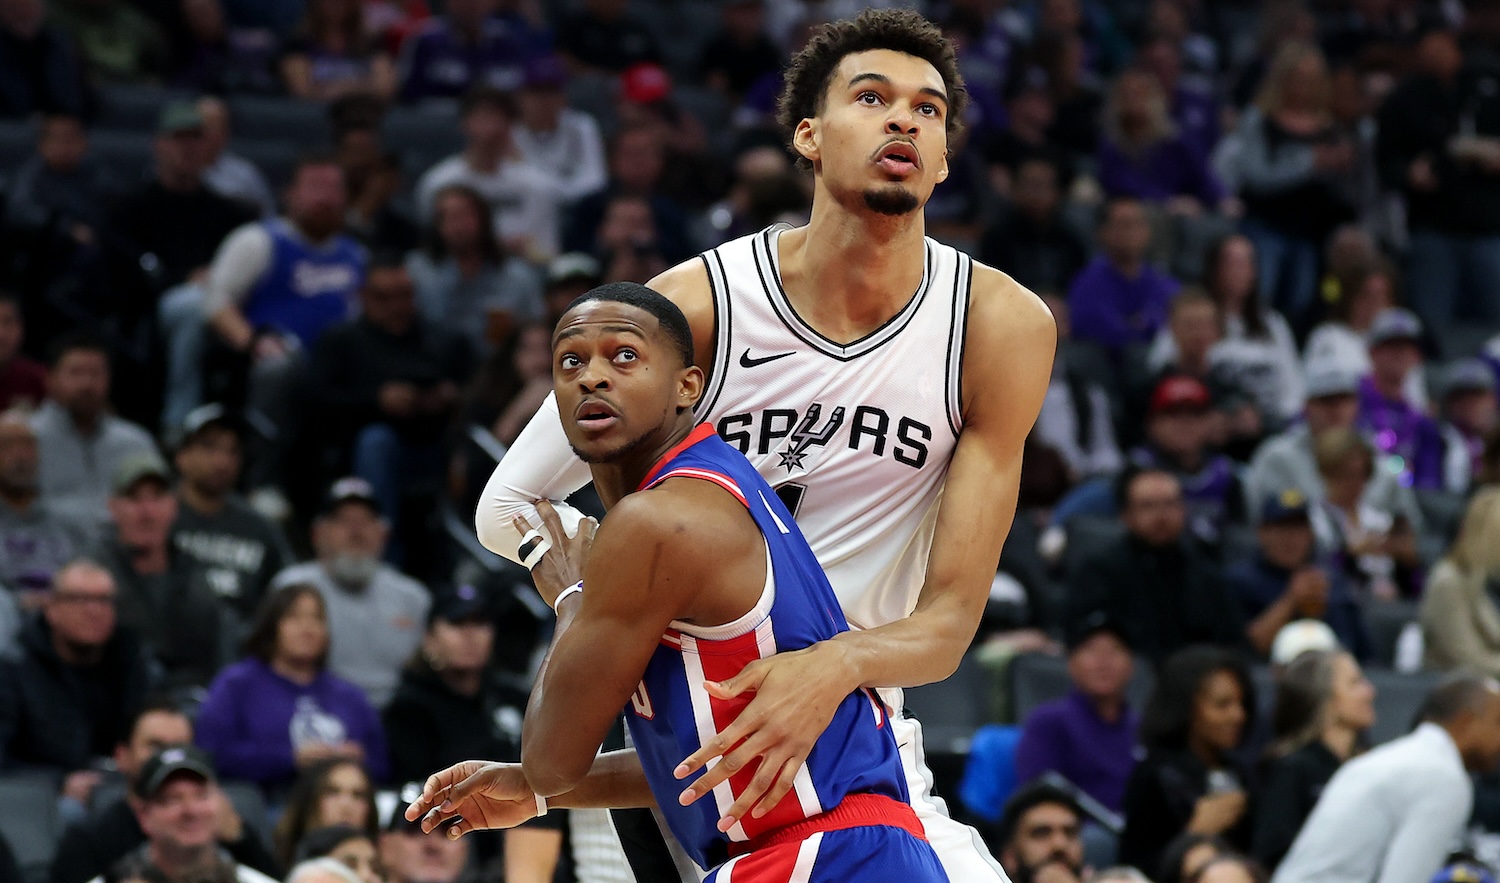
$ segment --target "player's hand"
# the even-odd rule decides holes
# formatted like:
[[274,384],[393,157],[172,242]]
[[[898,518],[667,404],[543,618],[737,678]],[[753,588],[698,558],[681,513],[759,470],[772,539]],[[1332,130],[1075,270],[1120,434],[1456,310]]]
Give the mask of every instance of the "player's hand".
[[443,832],[451,840],[473,831],[513,828],[537,816],[536,795],[526,783],[520,764],[477,761],[464,761],[432,775],[426,781],[421,796],[405,809],[404,816],[408,821],[420,821],[423,833],[430,833],[450,819],[456,820]]
[[796,774],[841,703],[858,684],[844,662],[842,651],[827,641],[799,651],[782,653],[750,663],[737,676],[722,682],[709,682],[706,687],[714,697],[726,701],[750,692],[755,695],[735,721],[677,767],[673,775],[682,780],[717,757],[721,759],[678,797],[685,806],[710,793],[715,786],[759,760],[756,772],[746,789],[720,820],[719,829],[725,832],[748,813],[758,819],[773,809],[791,788]]
[[[562,591],[582,579],[585,565],[598,522],[592,518],[585,518],[579,523],[576,535],[569,537],[553,505],[543,499],[535,505],[543,523],[543,541],[549,543],[549,549],[531,571],[540,596],[551,606]],[[533,529],[524,516],[517,516],[512,523],[518,532],[524,535]]]

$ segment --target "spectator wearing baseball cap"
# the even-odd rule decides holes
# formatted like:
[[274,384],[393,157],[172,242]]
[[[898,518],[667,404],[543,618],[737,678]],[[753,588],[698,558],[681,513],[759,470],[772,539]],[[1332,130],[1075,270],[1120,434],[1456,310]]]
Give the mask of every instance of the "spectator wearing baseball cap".
[[312,526],[312,543],[317,559],[286,568],[272,580],[275,588],[296,584],[309,584],[319,589],[327,609],[327,622],[332,644],[328,660],[328,671],[359,686],[376,709],[384,708],[394,693],[403,667],[419,648],[432,599],[426,587],[383,562],[389,531],[372,486],[362,478],[347,477],[333,483]]
[[1157,381],[1150,397],[1146,422],[1146,442],[1131,452],[1130,459],[1138,465],[1164,469],[1174,473],[1181,483],[1192,534],[1209,545],[1217,545],[1227,524],[1243,520],[1243,495],[1234,463],[1225,454],[1213,452],[1210,447],[1218,416],[1208,387],[1198,378],[1184,374],[1171,374]]
[[603,141],[598,124],[590,114],[569,107],[565,88],[569,78],[565,63],[555,54],[542,54],[527,60],[521,89],[518,93],[519,120],[513,129],[513,139],[523,155],[532,165],[546,170],[554,179],[565,202],[572,203],[604,188],[607,180]]
[[1495,376],[1489,365],[1479,359],[1465,359],[1450,365],[1443,375],[1440,430],[1445,450],[1443,465],[1443,489],[1453,493],[1466,494],[1482,472],[1485,439],[1500,423],[1500,404],[1497,400]]
[[1319,554],[1310,516],[1309,500],[1301,491],[1290,487],[1266,499],[1261,506],[1257,531],[1257,551],[1250,557],[1229,563],[1224,580],[1239,603],[1246,623],[1246,636],[1251,646],[1262,655],[1269,653],[1284,626],[1297,619],[1323,620],[1332,628],[1341,644],[1360,660],[1368,659],[1371,644],[1362,611],[1347,578]]
[[1025,719],[1015,758],[1017,782],[1023,784],[1037,780],[1048,771],[1059,774],[1102,805],[1117,813],[1122,809],[1125,784],[1134,765],[1139,713],[1129,704],[1126,693],[1135,670],[1129,631],[1100,609],[1071,625],[1068,635],[1068,673],[1073,688],[1066,697],[1041,704]]
[[1407,377],[1422,364],[1421,338],[1423,331],[1421,323],[1414,313],[1401,308],[1390,308],[1377,315],[1368,335],[1372,372],[1361,381],[1359,426],[1380,453],[1397,458],[1403,483],[1420,489],[1435,489],[1442,487],[1443,441],[1438,426],[1404,395]]
[[236,491],[242,472],[245,423],[219,403],[202,405],[189,413],[180,430],[174,461],[180,477],[176,490],[177,512],[170,536],[176,553],[199,563],[212,590],[240,621],[248,623],[275,574],[293,562],[293,555],[280,527],[250,506]]

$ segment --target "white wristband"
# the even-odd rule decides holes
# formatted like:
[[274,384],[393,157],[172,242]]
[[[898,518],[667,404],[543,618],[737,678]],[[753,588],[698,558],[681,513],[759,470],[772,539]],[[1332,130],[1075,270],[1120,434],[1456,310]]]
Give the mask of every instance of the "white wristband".
[[538,794],[535,795],[537,810],[536,817],[540,817],[545,816],[548,812],[548,807],[546,798]]
[[583,589],[583,581],[581,580],[560,592],[554,601],[552,605],[554,612],[557,612],[563,600],[573,594],[581,594]]

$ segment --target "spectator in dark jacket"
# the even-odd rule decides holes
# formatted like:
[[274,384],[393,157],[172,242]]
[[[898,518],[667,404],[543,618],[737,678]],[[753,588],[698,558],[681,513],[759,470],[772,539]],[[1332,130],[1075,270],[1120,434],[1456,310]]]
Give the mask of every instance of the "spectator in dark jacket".
[[0,118],[20,118],[35,113],[62,113],[80,115],[89,110],[92,103],[78,55],[65,35],[55,27],[46,23],[46,8],[43,0],[12,0],[0,6]]
[[[107,871],[120,859],[145,843],[147,838],[130,803],[140,795],[123,793],[95,808],[87,818],[69,826],[60,841],[48,877],[49,883],[85,883]],[[115,766],[129,786],[134,783],[143,765],[152,755],[166,747],[192,742],[193,726],[184,712],[172,701],[160,698],[146,701],[135,713],[126,739],[114,751]],[[220,803],[219,842],[239,862],[269,875],[278,874],[276,863],[254,827],[246,824],[227,800]]]
[[993,266],[1001,267],[1022,285],[1039,292],[1062,292],[1088,261],[1089,252],[1083,238],[1061,215],[1060,171],[1056,163],[1044,157],[1031,157],[1020,162],[1015,172],[1010,210],[986,232],[981,242],[980,255],[983,261]]
[[1182,490],[1175,475],[1157,468],[1130,466],[1122,474],[1116,486],[1117,504],[1127,533],[1082,561],[1068,579],[1068,621],[1080,622],[1097,611],[1103,611],[1110,620],[1126,624],[1132,648],[1156,663],[1189,644],[1204,643],[1237,646],[1243,642],[1242,624],[1236,604],[1220,582],[1216,570],[1186,534],[1186,511]]
[[97,759],[109,757],[126,737],[129,713],[143,701],[150,680],[147,658],[133,632],[116,627],[116,585],[109,572],[96,563],[79,560],[57,571],[41,612],[22,628],[20,658],[0,668],[0,767],[8,771],[39,770],[56,774],[62,782],[62,796],[84,804],[99,775],[88,767]]
[[77,117],[54,113],[40,120],[36,153],[13,173],[5,220],[19,229],[48,233],[57,240],[71,241],[80,246],[93,245],[105,221],[105,209],[115,196],[117,184],[103,167],[89,156],[89,142],[83,121]]
[[1239,849],[1248,846],[1251,827],[1250,778],[1234,756],[1253,721],[1255,699],[1248,670],[1235,652],[1215,647],[1190,647],[1166,661],[1142,718],[1141,741],[1147,752],[1127,783],[1124,806],[1126,825],[1120,839],[1120,863],[1147,868],[1159,867],[1165,847],[1182,832],[1223,836]]

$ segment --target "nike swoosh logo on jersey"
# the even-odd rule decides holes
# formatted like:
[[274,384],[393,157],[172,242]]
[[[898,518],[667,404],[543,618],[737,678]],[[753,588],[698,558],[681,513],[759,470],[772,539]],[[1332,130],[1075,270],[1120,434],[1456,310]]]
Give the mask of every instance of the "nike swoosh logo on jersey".
[[759,358],[752,358],[748,347],[742,354],[739,360],[740,365],[745,368],[751,368],[781,359],[795,354],[795,351],[791,351]]

